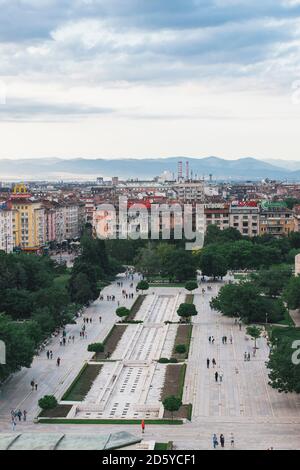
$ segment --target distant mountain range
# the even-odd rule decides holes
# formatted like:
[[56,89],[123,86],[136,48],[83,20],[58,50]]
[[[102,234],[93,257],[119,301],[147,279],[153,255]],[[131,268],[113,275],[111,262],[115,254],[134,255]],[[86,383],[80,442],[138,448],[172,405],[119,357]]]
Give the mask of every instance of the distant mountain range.
[[300,182],[300,162],[277,160],[261,160],[254,158],[242,158],[235,160],[227,160],[216,157],[195,158],[181,157],[171,157],[169,158],[158,158],[136,159],[131,158],[117,159],[91,159],[85,158],[63,159],[57,158],[23,159],[14,160],[4,159],[0,160],[0,180],[46,180],[50,181],[61,180],[94,180],[98,177],[109,178],[115,176],[126,179],[132,178],[149,179],[167,172],[176,177],[177,173],[178,162],[183,161],[183,172],[185,176],[185,162],[189,161],[189,167],[195,177],[208,177],[211,173],[214,180],[261,180],[267,178]]

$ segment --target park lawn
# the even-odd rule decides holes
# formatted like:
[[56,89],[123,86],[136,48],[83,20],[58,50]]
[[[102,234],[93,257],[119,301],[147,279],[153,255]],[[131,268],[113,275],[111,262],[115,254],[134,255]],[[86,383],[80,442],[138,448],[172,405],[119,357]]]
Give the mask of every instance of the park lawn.
[[146,295],[139,295],[132,306],[130,310],[130,313],[126,319],[127,320],[131,321],[134,320],[136,315],[140,309],[146,297]]
[[[58,419],[53,419],[41,418],[38,422],[42,424],[89,424],[102,425],[109,424],[107,425],[118,424],[134,425],[141,426],[141,420],[116,419]],[[180,419],[146,419],[144,419],[145,424],[154,425],[182,425],[183,421]]]
[[157,442],[155,444],[154,450],[172,450],[173,446],[173,442],[171,441],[167,442],[163,442],[165,443]]
[[187,294],[185,298],[185,303],[189,304],[193,304],[194,302],[194,294]]
[[72,407],[72,405],[57,405],[54,409],[42,410],[39,415],[39,417],[44,418],[63,418],[67,417],[67,416],[70,411]]
[[95,380],[99,374],[101,370],[102,366],[101,364],[85,364],[78,375],[73,382],[62,398],[62,401],[83,401],[86,396],[90,390]]
[[[164,385],[161,394],[161,401],[162,401],[169,396],[174,395],[182,400],[185,379],[186,369],[186,364],[173,364],[167,366]],[[176,419],[184,418],[185,419],[190,419],[191,415],[191,405],[182,405],[179,410],[173,413],[173,417]],[[172,413],[166,410],[164,412],[164,419],[168,419],[172,417]]]
[[[178,361],[182,361],[186,359],[188,357],[191,339],[193,325],[191,324],[180,324],[178,327],[175,340],[174,345],[172,356],[173,357],[177,359]],[[177,345],[180,345],[183,344],[186,346],[186,353],[180,354],[175,351]]]
[[127,327],[127,325],[114,325],[103,342],[104,347],[104,351],[102,352],[95,353],[93,357],[93,361],[97,361],[95,362],[101,361],[106,358],[106,353],[109,353],[109,358],[115,350],[125,331]]

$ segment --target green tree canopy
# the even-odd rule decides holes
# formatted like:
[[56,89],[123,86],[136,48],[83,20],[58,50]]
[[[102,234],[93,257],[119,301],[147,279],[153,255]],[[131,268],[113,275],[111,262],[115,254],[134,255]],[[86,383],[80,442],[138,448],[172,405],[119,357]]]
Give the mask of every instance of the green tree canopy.
[[130,310],[125,307],[120,307],[116,309],[116,315],[120,317],[121,318],[125,318],[129,316],[130,312]]
[[[293,353],[296,359],[300,359],[300,353],[297,357],[297,350],[293,346],[295,338],[292,338],[287,335],[282,337],[274,343],[270,353],[269,360],[267,366],[270,371],[269,373],[270,385],[280,392],[293,392],[300,393],[300,363],[293,363]],[[300,334],[298,340],[300,342]],[[298,350],[299,352],[299,345]]]
[[181,303],[177,311],[178,316],[179,316],[185,319],[188,319],[189,317],[197,315],[198,313],[194,304],[186,303]]
[[182,403],[181,399],[173,395],[166,397],[163,401],[163,405],[166,410],[170,412],[171,412],[172,418],[173,419],[174,412],[179,410],[182,404]]
[[192,281],[187,281],[185,285],[185,289],[186,289],[191,292],[194,290],[198,288],[198,284],[197,281],[194,281],[190,280]]
[[149,288],[149,283],[147,281],[143,280],[141,280],[137,285],[137,290],[142,290],[140,291],[148,290]]
[[52,395],[45,395],[45,396],[39,399],[38,403],[41,409],[46,410],[53,409],[57,407],[58,403],[56,398]]

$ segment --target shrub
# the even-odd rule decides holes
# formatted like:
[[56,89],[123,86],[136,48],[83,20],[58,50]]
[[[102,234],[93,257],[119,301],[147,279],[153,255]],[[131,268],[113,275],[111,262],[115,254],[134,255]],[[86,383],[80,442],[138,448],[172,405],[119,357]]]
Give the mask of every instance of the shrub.
[[175,348],[176,353],[182,354],[186,353],[187,349],[185,344],[178,344]]
[[170,411],[173,419],[173,416],[174,412],[179,410],[182,404],[182,403],[181,399],[173,395],[166,397],[163,401],[164,408],[168,411]]
[[116,315],[120,317],[121,318],[125,318],[129,316],[130,312],[130,310],[125,307],[120,307],[116,309]]
[[103,343],[93,343],[88,346],[88,351],[91,352],[99,353],[100,352],[104,352],[105,347],[104,347]]
[[169,359],[167,358],[161,358],[157,361],[160,363],[169,363]]
[[41,409],[46,410],[53,409],[57,407],[58,403],[54,395],[46,395],[45,396],[40,399],[39,399],[38,403]]
[[176,363],[179,361],[175,358],[170,358],[169,362],[172,363]]

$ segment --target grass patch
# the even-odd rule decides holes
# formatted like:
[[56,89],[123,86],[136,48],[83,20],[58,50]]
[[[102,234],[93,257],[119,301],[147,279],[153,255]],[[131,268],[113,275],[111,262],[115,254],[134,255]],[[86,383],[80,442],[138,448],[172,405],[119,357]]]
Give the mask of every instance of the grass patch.
[[62,398],[62,401],[83,401],[85,397],[91,388],[93,383],[100,372],[102,365],[100,364],[85,364],[78,375]]
[[[177,331],[173,350],[172,357],[176,358],[179,361],[185,360],[188,357],[191,339],[193,325],[191,324],[179,324]],[[182,354],[176,352],[176,346],[180,344],[184,344],[186,347],[186,352]]]
[[121,339],[127,327],[128,326],[124,325],[118,324],[119,325],[114,325],[106,337],[103,342],[104,347],[104,351],[96,353],[93,357],[93,360],[97,362],[101,361],[107,358],[107,353],[109,353],[109,358],[111,355],[115,350],[117,345]]
[[[92,424],[99,425],[108,424],[108,425],[115,424],[126,424],[141,426],[141,420],[125,420],[127,419],[122,420],[114,419],[81,419],[53,419],[41,418],[38,423],[45,424]],[[180,425],[184,422],[180,419],[159,419],[157,420],[144,420],[145,424],[154,425]]]
[[189,304],[193,304],[194,302],[194,294],[187,294],[185,298],[185,303]]
[[42,410],[39,415],[39,417],[46,418],[63,418],[67,417],[67,416],[70,411],[72,407],[72,405],[59,405],[53,409],[47,410]]
[[127,318],[126,321],[132,321],[134,320],[136,315],[140,309],[146,297],[146,295],[139,295],[132,306],[130,310],[130,313]]
[[155,450],[172,450],[173,446],[173,442],[171,441],[170,441],[166,443],[161,443],[159,442],[155,443],[154,451]]
[[161,395],[161,402],[167,397],[171,395],[174,395],[181,399],[183,394],[184,385],[186,369],[186,364],[176,364],[172,365],[168,365],[167,367],[163,389]]
[[190,422],[192,419],[192,404],[185,405],[187,406],[187,418]]

